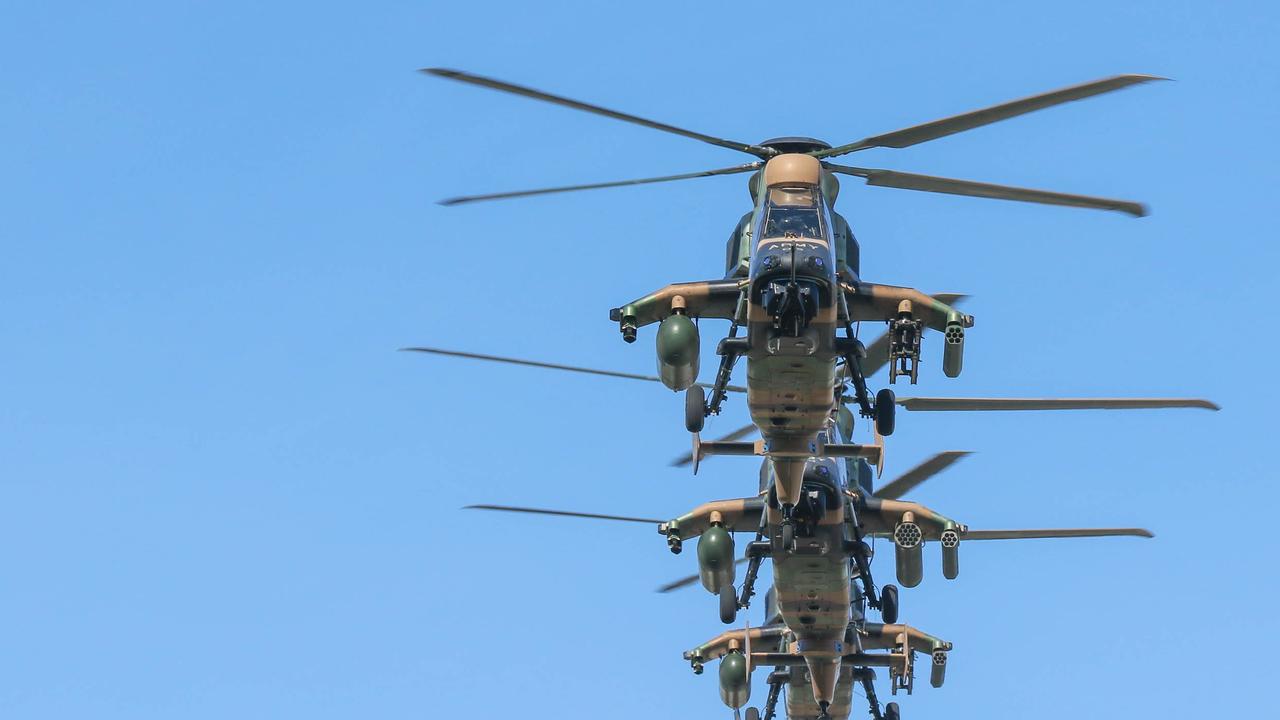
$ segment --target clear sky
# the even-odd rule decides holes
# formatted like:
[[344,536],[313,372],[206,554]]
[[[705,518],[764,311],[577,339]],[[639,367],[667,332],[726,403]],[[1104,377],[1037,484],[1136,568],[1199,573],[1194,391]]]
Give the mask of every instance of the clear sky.
[[[434,205],[448,195],[691,171],[743,162],[729,150],[416,74],[431,65],[469,69],[745,142],[798,133],[840,142],[1107,75],[1134,71],[1174,77],[908,149],[862,152],[857,164],[1149,201],[1151,218],[844,185],[839,205],[861,239],[867,279],[974,296],[965,375],[941,377],[939,338],[929,337],[920,385],[902,395],[1200,395],[1222,403],[1224,411],[899,416],[885,479],[942,449],[977,450],[913,497],[976,528],[1142,524],[1157,538],[969,545],[958,581],[944,582],[932,547],[923,586],[903,592],[903,619],[955,643],[946,687],[900,699],[906,718],[1257,717],[1272,714],[1276,609],[1275,332],[1279,8],[1273,2],[583,3],[14,2],[0,10],[0,709],[5,718],[650,717],[727,717],[711,674],[693,677],[679,653],[720,631],[713,599],[698,588],[663,597],[652,589],[695,568],[693,552],[674,557],[648,527],[461,512],[468,502],[513,503],[661,517],[755,488],[754,460],[716,458],[696,478],[666,463],[688,445],[678,397],[657,386],[397,353],[417,343],[651,373],[653,330],[626,347],[606,311],[669,282],[719,277],[725,238],[749,202],[741,176],[455,208]],[[709,433],[743,424],[744,403],[734,399]],[[720,328],[703,324],[707,357]]]

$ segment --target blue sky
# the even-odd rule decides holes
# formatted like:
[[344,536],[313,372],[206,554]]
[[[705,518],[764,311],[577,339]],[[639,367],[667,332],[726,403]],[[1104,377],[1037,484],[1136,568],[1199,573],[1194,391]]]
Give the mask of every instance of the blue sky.
[[[0,16],[0,340],[0,712],[10,718],[498,717],[639,717],[656,711],[727,717],[710,674],[694,678],[679,653],[720,631],[713,599],[697,590],[661,597],[652,588],[694,568],[645,527],[474,514],[457,509],[471,502],[513,503],[664,517],[755,487],[753,461],[718,458],[695,477],[665,464],[687,446],[679,398],[656,386],[400,354],[395,348],[421,343],[649,373],[653,332],[626,347],[606,311],[668,282],[717,277],[726,236],[749,202],[740,177],[446,209],[433,201],[455,194],[682,172],[742,162],[732,151],[416,74],[421,66],[459,67],[747,142],[794,133],[840,142],[1123,71],[1174,77],[908,149],[863,152],[858,164],[1149,201],[1148,218],[844,185],[839,206],[861,238],[867,279],[974,296],[965,376],[947,381],[927,353],[918,395],[1199,395],[1221,402],[1222,413],[902,414],[889,447],[888,478],[941,449],[977,450],[913,497],[974,527],[1145,525],[1157,538],[972,545],[957,582],[942,581],[934,548],[923,586],[903,593],[903,619],[956,644],[946,687],[901,700],[906,717],[1064,718],[1266,714],[1268,651],[1276,642],[1274,422],[1276,341],[1267,313],[1276,290],[1275,136],[1280,110],[1273,2],[1069,3],[816,3],[797,10],[764,3],[8,3]],[[746,409],[734,401],[709,431],[741,425]]]

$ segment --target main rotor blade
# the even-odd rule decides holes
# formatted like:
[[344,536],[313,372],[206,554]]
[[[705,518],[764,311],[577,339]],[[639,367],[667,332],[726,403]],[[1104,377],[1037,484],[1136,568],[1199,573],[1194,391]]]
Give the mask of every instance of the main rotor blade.
[[427,68],[420,70],[427,74],[514,94],[619,120],[697,140],[714,145],[750,154],[760,158],[767,158],[778,153],[768,148],[715,137],[632,115],[525,87],[460,71],[442,68]]
[[874,492],[874,496],[881,499],[894,500],[901,498],[917,486],[948,467],[952,464],[971,453],[970,451],[946,451],[935,455],[923,462]]
[[441,205],[450,206],[475,202],[543,195],[588,190],[658,183],[703,177],[743,173],[758,170],[762,163],[756,162],[731,167],[666,176],[567,186],[467,196],[452,197],[437,202]]
[[[749,424],[733,431],[721,437],[715,439],[713,442],[726,442],[735,441],[751,434],[757,430],[756,424]],[[687,466],[693,462],[693,455],[691,451],[678,457],[672,461],[671,466],[676,467],[682,467]]]
[[[503,363],[613,377],[653,382],[662,382],[658,376],[637,374],[589,368],[506,357],[426,347],[405,347],[400,351],[426,353]],[[730,392],[746,392],[746,388],[739,386],[727,386],[726,390]],[[700,387],[711,388],[711,384],[697,383]]]
[[956,398],[900,397],[895,402],[908,411],[1016,411],[1039,410],[1076,410],[1097,409],[1108,410],[1129,409],[1196,408],[1218,411],[1220,407],[1211,401],[1191,398]]
[[[699,580],[699,575],[696,574],[684,577],[659,587],[656,591],[660,593],[666,593],[690,585]],[[740,558],[735,561],[736,566],[747,562],[747,558]]]
[[1148,530],[1140,528],[1095,528],[1093,529],[1048,529],[1026,530],[969,530],[961,536],[963,540],[1043,539],[1048,538],[1071,538],[1125,536],[1148,538],[1153,538],[1154,534]]
[[851,143],[811,153],[820,158],[833,157],[874,147],[902,148],[965,131],[1048,107],[1101,94],[1134,85],[1167,78],[1147,75],[1127,74],[1102,79],[1012,101],[867,138]]
[[1147,214],[1147,208],[1140,203],[1129,201],[1024,188],[881,169],[853,167],[827,163],[826,168],[832,172],[864,178],[868,185],[967,196],[1074,207],[1120,211],[1141,218]]
[[[864,376],[870,378],[887,365],[889,360],[889,350],[890,336],[887,332],[882,334],[866,346],[867,357],[861,363]],[[967,298],[967,295],[951,293],[939,293],[931,295],[934,299],[952,306],[957,305]]]
[[578,512],[524,507],[497,505],[482,504],[466,506],[462,509],[471,509],[510,512],[595,519],[652,524],[660,524],[665,521],[653,519]]

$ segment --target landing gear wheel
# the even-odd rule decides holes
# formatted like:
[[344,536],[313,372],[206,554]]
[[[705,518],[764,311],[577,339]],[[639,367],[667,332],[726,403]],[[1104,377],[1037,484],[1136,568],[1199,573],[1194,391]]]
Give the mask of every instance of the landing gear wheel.
[[897,586],[890,584],[881,589],[881,615],[882,621],[886,624],[897,624],[899,613],[899,595]]
[[760,712],[757,708],[753,707],[748,707],[745,712],[745,720],[760,720]]
[[726,624],[730,624],[735,621],[738,608],[736,592],[732,585],[724,585],[719,592],[719,612],[722,623]]
[[688,388],[685,393],[685,417],[686,429],[692,433],[700,433],[704,426],[706,414],[706,396],[704,387],[695,385]]
[[790,551],[794,548],[795,532],[795,527],[793,522],[784,522],[781,527],[781,540],[784,551]]
[[883,714],[884,720],[900,720],[900,712],[898,704],[895,702],[891,702],[886,704],[884,713]]
[[887,387],[877,392],[874,406],[876,430],[882,436],[890,436],[894,432],[896,421],[896,397],[893,391]]

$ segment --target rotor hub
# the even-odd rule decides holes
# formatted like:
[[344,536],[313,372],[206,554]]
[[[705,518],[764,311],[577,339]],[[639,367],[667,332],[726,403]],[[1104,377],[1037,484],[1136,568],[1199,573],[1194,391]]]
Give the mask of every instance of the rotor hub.
[[832,148],[830,144],[814,138],[798,136],[787,136],[767,140],[760,142],[759,146],[771,149],[781,153],[808,153]]

